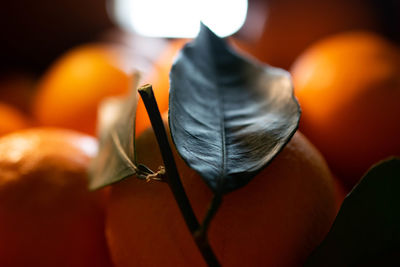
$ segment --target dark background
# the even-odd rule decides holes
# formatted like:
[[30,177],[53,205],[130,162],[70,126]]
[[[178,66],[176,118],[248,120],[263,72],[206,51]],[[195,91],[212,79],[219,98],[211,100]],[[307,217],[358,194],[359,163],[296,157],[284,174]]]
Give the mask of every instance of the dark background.
[[[398,43],[400,34],[400,0],[326,0],[322,1],[312,0],[250,0],[248,19],[245,26],[236,36],[241,40],[248,51],[263,61],[282,67],[288,68],[295,55],[312,42],[326,35],[341,31],[363,29],[377,32]],[[105,32],[116,27],[107,15],[105,0],[20,0],[18,1],[3,1],[0,10],[0,73],[17,70],[27,71],[40,75],[50,63],[68,49],[79,44],[99,40]],[[264,28],[264,24],[266,15],[270,23],[270,30]],[[275,47],[288,50],[281,53],[274,52]],[[259,28],[260,35],[251,34]]]

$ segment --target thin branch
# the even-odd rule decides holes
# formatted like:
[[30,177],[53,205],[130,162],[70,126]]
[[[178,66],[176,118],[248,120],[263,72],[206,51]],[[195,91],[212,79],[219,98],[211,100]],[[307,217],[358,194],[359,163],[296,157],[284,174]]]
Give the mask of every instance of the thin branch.
[[205,217],[200,227],[196,232],[195,234],[195,238],[202,240],[207,239],[207,234],[209,226],[211,222],[219,208],[222,202],[222,194],[220,193],[215,193],[208,209]]
[[184,189],[180,178],[166,132],[151,85],[147,84],[138,89],[140,95],[143,101],[151,122],[160,150],[165,165],[166,175],[166,182],[168,183],[169,187],[173,194],[179,208],[190,231],[195,242],[208,266],[220,266],[218,260],[208,242],[206,234],[202,234],[200,238],[196,237],[195,235],[201,228]]

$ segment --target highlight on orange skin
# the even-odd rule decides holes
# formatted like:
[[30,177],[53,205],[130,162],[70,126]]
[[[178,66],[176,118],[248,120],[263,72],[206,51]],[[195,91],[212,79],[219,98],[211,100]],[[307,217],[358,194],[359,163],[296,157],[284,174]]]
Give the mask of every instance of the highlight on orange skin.
[[33,101],[33,113],[39,124],[45,126],[51,126],[69,128],[84,132],[96,136],[97,112],[99,104],[106,97],[128,94],[132,82],[132,78],[131,74],[133,70],[126,61],[130,58],[124,58],[126,55],[123,49],[117,46],[102,44],[87,44],[73,49],[62,56],[51,66],[39,82],[37,88],[37,92]]
[[52,267],[56,266],[65,267],[75,266],[80,267],[94,266],[99,267],[111,267],[110,261],[104,235],[104,213],[105,191],[89,192],[87,185],[88,181],[87,169],[91,159],[97,151],[97,142],[93,137],[73,131],[50,128],[31,128],[0,137],[0,266],[15,267],[31,266]]

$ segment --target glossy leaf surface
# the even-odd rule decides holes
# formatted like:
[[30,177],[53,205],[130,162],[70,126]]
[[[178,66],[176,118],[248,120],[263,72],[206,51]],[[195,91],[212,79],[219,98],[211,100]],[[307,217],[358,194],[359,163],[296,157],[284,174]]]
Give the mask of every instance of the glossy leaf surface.
[[206,27],[202,25],[201,31],[196,39],[184,47],[173,66],[170,75],[171,86],[170,91],[169,121],[172,137],[179,153],[187,163],[203,177],[208,185],[215,191],[228,192],[243,186],[274,158],[291,138],[297,128],[300,115],[300,108],[294,97],[291,79],[288,72],[252,61],[234,52],[229,46],[225,40],[219,38]]
[[364,177],[361,181],[345,199],[330,232],[322,243],[313,253],[309,258],[306,266],[312,267],[315,266],[400,266],[400,261],[399,257],[400,247],[400,160],[395,158],[383,162],[372,168]]

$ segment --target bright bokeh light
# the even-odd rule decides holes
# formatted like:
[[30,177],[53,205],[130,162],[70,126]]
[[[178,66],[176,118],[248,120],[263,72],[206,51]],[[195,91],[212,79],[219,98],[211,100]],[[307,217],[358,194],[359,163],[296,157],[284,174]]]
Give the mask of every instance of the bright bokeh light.
[[134,31],[141,35],[153,37],[162,37],[191,38],[196,36],[200,28],[200,20],[221,37],[229,36],[241,28],[246,18],[248,4],[247,0],[154,0],[113,0],[110,4],[110,11],[113,17],[121,27],[127,30]]

